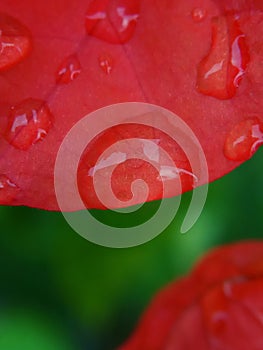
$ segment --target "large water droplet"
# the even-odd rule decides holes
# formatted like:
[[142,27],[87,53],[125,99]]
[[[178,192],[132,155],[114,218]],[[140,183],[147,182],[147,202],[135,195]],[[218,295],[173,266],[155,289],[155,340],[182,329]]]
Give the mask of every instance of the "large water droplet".
[[240,28],[237,16],[230,15],[218,17],[212,19],[212,42],[210,51],[206,57],[201,62],[198,67],[197,87],[198,91],[206,95],[212,96],[221,99],[230,99],[235,95],[245,73],[250,59],[248,49],[245,41],[245,37]]
[[67,84],[71,82],[76,79],[79,75],[81,71],[81,66],[79,61],[76,55],[71,55],[64,60],[57,71],[56,75],[56,79],[57,83],[62,84]]
[[224,147],[224,153],[227,158],[231,160],[238,161],[244,161],[250,158],[263,143],[263,124],[257,117],[253,117],[243,121],[236,125],[229,134],[226,139]]
[[31,36],[29,30],[16,19],[3,13],[0,13],[0,71],[2,71],[12,67],[24,59],[29,53],[32,47],[32,43]]
[[207,15],[207,11],[205,9],[197,7],[198,8],[194,8],[191,13],[192,17],[192,19],[196,22],[201,22],[205,19]]
[[6,205],[10,204],[17,195],[17,194],[19,191],[19,187],[5,175],[1,174],[0,175],[0,204],[2,204]]
[[86,29],[88,34],[110,43],[117,44],[125,43],[130,40],[134,33],[139,16],[140,8],[140,0],[117,0],[113,1],[105,0],[93,0],[90,5],[86,15]]
[[52,124],[52,116],[50,111],[48,107],[44,101],[30,98],[23,101],[19,104],[15,106],[11,107],[9,118],[8,125],[5,136],[9,143],[15,147],[22,150],[27,150],[33,145],[45,138]]
[[99,64],[101,68],[106,74],[110,74],[113,68],[114,62],[113,64],[113,59],[111,55],[104,53],[106,54],[101,54],[98,59],[99,63]]

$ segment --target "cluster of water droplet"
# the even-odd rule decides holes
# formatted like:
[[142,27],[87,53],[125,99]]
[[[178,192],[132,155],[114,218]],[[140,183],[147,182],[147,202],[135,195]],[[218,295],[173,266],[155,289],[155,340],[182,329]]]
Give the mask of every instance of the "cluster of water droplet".
[[[211,20],[212,28],[212,42],[210,50],[198,66],[197,75],[197,90],[204,95],[223,100],[230,99],[235,96],[245,75],[250,59],[245,35],[240,28],[238,15],[229,14],[210,19],[206,9],[195,7],[190,14],[195,25],[201,25],[204,21]],[[85,28],[88,35],[108,43],[117,45],[126,43],[133,37],[140,14],[140,0],[118,0],[113,1],[105,0],[93,0],[90,4],[85,17]],[[4,134],[7,141],[13,146],[21,150],[26,150],[45,138],[52,126],[53,116],[46,102],[38,99],[28,98],[10,107],[8,126]],[[19,20],[4,13],[0,13],[0,73],[21,64],[29,56],[33,46],[31,32]],[[258,117],[246,116],[245,120],[232,128],[227,136],[224,147],[224,155],[229,159],[235,161],[243,161],[249,158],[263,142],[263,124]],[[73,53],[62,62],[56,71],[55,78],[57,84],[68,84],[74,81],[81,73],[82,68],[77,53]],[[108,52],[102,51],[97,60],[99,66],[106,75],[110,75],[114,68],[114,58]],[[1,174],[0,189],[0,196],[5,188],[12,194],[18,187],[11,181]],[[160,174],[161,178],[178,175],[173,173],[168,169],[161,169]]]

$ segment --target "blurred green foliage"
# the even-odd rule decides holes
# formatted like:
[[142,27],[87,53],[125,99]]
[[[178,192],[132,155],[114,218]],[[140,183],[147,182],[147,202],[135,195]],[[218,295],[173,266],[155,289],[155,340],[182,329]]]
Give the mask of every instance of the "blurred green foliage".
[[[62,214],[21,207],[0,207],[0,224],[1,228],[0,245],[0,350],[35,349],[42,350],[87,350],[106,350],[115,349],[130,333],[142,311],[156,291],[172,280],[188,271],[196,261],[210,248],[218,245],[243,239],[262,238],[263,186],[262,174],[263,158],[263,149],[260,149],[252,159],[231,173],[210,185],[207,203],[201,216],[195,226],[185,236],[178,232],[191,197],[189,193],[183,196],[180,211],[170,226],[159,236],[147,244],[129,249],[110,249],[92,244],[75,233],[64,220]],[[111,213],[103,213],[108,220]],[[154,210],[150,204],[147,211]]]

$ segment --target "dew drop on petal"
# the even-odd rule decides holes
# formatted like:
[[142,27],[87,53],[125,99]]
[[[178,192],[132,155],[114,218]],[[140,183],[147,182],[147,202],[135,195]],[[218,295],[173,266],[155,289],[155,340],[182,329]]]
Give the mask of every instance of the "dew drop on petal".
[[143,151],[145,156],[151,161],[158,163],[160,162],[160,153],[159,146],[160,140],[156,139],[157,140],[152,139],[151,142],[143,140],[142,139],[143,147]]
[[263,123],[257,117],[253,117],[243,121],[236,125],[228,135],[225,142],[224,149],[224,153],[227,158],[231,160],[238,161],[244,161],[250,158],[263,143]]
[[23,60],[28,55],[32,48],[32,42],[31,35],[28,29],[16,19],[4,13],[0,13],[0,71],[8,69],[14,66]]
[[194,8],[191,13],[192,17],[192,19],[196,22],[201,22],[205,19],[207,15],[207,11],[205,9],[201,8],[197,8],[199,7],[195,8]]
[[81,72],[81,66],[79,61],[76,55],[71,55],[64,60],[58,69],[56,73],[56,82],[59,84],[67,84],[71,82],[77,78]]
[[197,90],[205,95],[211,96],[220,99],[229,99],[234,97],[245,73],[250,60],[249,51],[245,39],[245,34],[241,31],[238,20],[238,17],[233,15],[217,17],[212,19],[212,43],[208,54],[200,63],[198,67],[197,82]]
[[227,323],[229,318],[229,314],[228,307],[229,301],[228,297],[224,293],[224,289],[220,286],[210,289],[204,296],[201,301],[202,305],[204,318],[204,322],[205,326],[209,332],[213,337],[220,337],[226,331]]
[[19,188],[10,178],[3,174],[0,174],[0,204],[5,205],[7,205],[11,203],[15,198],[20,189]]
[[108,75],[111,73],[114,65],[114,62],[112,56],[108,54],[101,54],[98,58],[99,65],[104,72]]
[[86,13],[86,28],[87,34],[112,44],[119,44],[128,42],[133,36],[140,14],[140,0],[117,0],[113,1],[105,0],[93,0],[90,5]]
[[88,174],[90,176],[94,176],[97,171],[100,170],[113,166],[115,166],[122,163],[126,161],[127,157],[125,153],[119,152],[115,152],[117,153],[112,153],[110,156],[105,159],[101,159],[95,166],[89,169]]
[[224,311],[217,311],[212,315],[211,322],[211,326],[210,326],[214,334],[215,335],[219,335],[225,331],[226,326],[226,322],[228,318],[228,314]]
[[180,168],[168,166],[161,166],[160,169],[158,178],[157,178],[159,181],[170,180],[181,177],[182,175],[186,175],[192,179],[194,184],[198,182],[198,177],[190,171]]
[[27,150],[33,145],[44,139],[52,125],[52,121],[53,117],[48,107],[44,101],[30,98],[23,101],[17,105],[12,107],[11,108],[9,116],[7,129],[5,135],[8,142],[13,146],[21,150]]

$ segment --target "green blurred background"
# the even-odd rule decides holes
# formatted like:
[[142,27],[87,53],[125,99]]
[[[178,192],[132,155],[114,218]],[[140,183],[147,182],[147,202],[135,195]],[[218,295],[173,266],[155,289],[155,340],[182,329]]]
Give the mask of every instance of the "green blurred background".
[[21,207],[0,207],[0,224],[1,228],[0,243],[0,350],[72,350],[106,350],[115,349],[131,332],[139,316],[155,292],[168,282],[187,272],[199,257],[210,248],[225,243],[252,238],[263,238],[262,222],[263,204],[262,198],[263,188],[262,170],[263,166],[263,147],[252,159],[231,173],[210,185],[207,202],[200,218],[193,228],[184,236],[178,232],[191,197],[189,193],[184,195],[179,212],[172,224],[159,236],[147,244],[129,249],[112,249],[94,245],[78,235],[66,223],[61,213],[55,213]]

